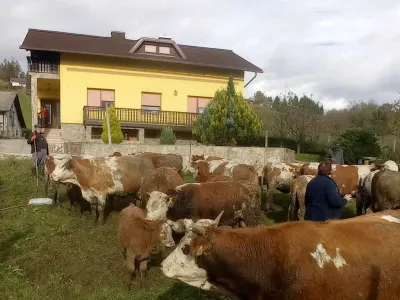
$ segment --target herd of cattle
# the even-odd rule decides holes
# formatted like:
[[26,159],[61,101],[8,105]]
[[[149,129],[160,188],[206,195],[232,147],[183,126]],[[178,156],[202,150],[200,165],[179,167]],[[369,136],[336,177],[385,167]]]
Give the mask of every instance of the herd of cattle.
[[400,286],[396,283],[400,274],[400,210],[400,174],[396,163],[388,161],[380,165],[334,165],[331,177],[335,180],[341,194],[352,194],[356,198],[358,218],[317,223],[305,221],[284,223],[273,226],[260,226],[260,220],[264,208],[261,203],[261,185],[267,186],[268,193],[274,190],[292,194],[288,221],[303,220],[305,208],[304,198],[307,184],[316,175],[318,163],[297,164],[270,163],[260,169],[250,165],[238,164],[216,156],[192,156],[191,166],[196,183],[183,183],[183,158],[178,154],[140,153],[123,156],[117,152],[107,157],[92,157],[61,155],[48,156],[45,165],[46,179],[46,194],[57,202],[59,185],[65,184],[72,207],[80,203],[81,213],[86,209],[96,213],[95,221],[102,225],[107,219],[107,209],[121,211],[118,224],[118,241],[129,275],[129,284],[136,276],[145,277],[152,254],[170,248],[170,254],[162,261],[161,268],[165,276],[178,279],[192,286],[226,295],[234,299],[336,299],[398,299]]

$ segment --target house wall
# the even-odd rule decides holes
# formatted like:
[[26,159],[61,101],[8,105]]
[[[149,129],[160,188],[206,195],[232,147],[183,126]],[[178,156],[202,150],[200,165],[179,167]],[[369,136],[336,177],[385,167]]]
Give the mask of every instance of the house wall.
[[213,97],[218,89],[226,87],[229,76],[233,76],[237,92],[244,92],[244,72],[238,71],[221,70],[209,68],[179,65],[122,59],[97,57],[85,55],[61,54],[60,73],[61,123],[65,124],[83,124],[83,107],[87,105],[87,88],[115,90],[115,107],[141,109],[141,92],[161,93],[161,110],[187,112],[188,96],[207,97]]
[[4,112],[0,115],[0,123],[4,123],[0,126],[0,134],[6,136],[11,137],[16,136],[20,136],[22,128],[21,127],[16,110],[15,104],[13,103],[10,111]]

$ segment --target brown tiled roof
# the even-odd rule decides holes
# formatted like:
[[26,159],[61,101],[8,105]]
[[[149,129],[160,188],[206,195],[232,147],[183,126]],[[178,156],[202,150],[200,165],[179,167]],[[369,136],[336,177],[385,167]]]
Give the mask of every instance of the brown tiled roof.
[[186,58],[176,57],[162,56],[134,53],[129,53],[139,40],[133,40],[125,39],[123,35],[114,37],[106,37],[78,34],[52,31],[33,29],[29,29],[20,49],[57,52],[86,54],[106,56],[126,58],[168,62],[204,66],[236,70],[248,71],[262,73],[261,69],[241,57],[230,50],[183,45],[177,45],[183,53]]

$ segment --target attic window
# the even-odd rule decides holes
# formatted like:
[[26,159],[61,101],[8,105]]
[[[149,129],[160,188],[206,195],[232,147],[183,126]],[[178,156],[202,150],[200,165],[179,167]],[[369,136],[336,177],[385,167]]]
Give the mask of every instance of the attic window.
[[170,47],[160,46],[159,49],[159,53],[161,54],[165,54],[170,55],[171,53],[171,49]]
[[153,53],[157,53],[157,47],[154,45],[145,45],[145,52]]

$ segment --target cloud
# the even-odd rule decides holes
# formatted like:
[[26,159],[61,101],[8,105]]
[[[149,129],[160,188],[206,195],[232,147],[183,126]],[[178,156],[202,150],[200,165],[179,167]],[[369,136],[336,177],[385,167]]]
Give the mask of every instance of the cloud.
[[[264,70],[246,89],[246,97],[251,95],[259,89],[270,95],[278,94],[288,88],[299,94],[312,94],[328,108],[342,108],[351,100],[372,99],[380,103],[390,102],[398,97],[398,80],[400,73],[400,23],[400,5],[397,0],[331,0],[321,1],[313,0],[229,1],[188,1],[178,0],[162,1],[114,0],[111,6],[108,0],[16,0],[3,2],[0,14],[0,25],[3,30],[0,42],[0,59],[16,58],[25,66],[28,53],[18,49],[29,27],[109,36],[111,30],[125,31],[128,38],[136,39],[143,36],[156,37],[166,33],[179,43],[231,49]],[[254,74],[246,74],[245,79],[250,80]]]

